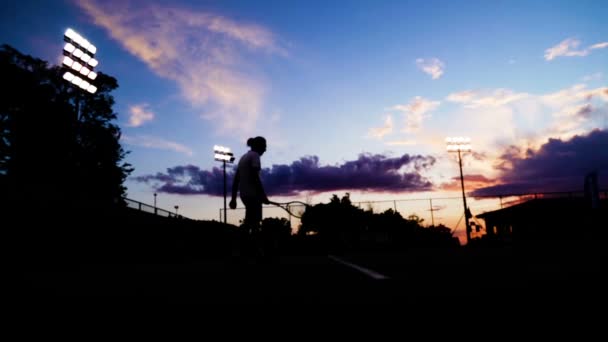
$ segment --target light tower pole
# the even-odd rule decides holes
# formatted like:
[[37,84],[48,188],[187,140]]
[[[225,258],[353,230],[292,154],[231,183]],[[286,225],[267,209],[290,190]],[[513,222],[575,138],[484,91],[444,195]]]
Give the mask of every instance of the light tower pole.
[[470,138],[466,137],[446,137],[447,151],[450,152],[457,152],[459,166],[461,185],[466,229],[466,240],[467,246],[471,239],[471,231],[469,219],[470,217],[470,212],[467,205],[465,192],[464,187],[464,180],[462,168],[462,152],[471,152],[471,142]]
[[227,191],[226,168],[226,163],[233,163],[235,159],[232,152],[231,153],[230,148],[216,145],[214,147],[214,157],[216,161],[221,161],[223,164],[223,184],[224,206],[224,223],[227,223]]

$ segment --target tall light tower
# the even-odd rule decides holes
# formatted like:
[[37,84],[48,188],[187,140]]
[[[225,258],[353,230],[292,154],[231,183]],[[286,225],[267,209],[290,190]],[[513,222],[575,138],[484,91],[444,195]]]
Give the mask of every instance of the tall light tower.
[[214,147],[214,156],[215,160],[223,162],[224,194],[224,223],[227,223],[227,191],[226,170],[226,163],[234,163],[235,158],[230,150],[230,148],[216,145]]
[[77,88],[76,97],[76,120],[80,120],[80,96],[78,88],[93,94],[97,91],[97,87],[92,82],[97,78],[97,74],[93,69],[98,65],[98,61],[94,58],[97,48],[86,39],[68,27],[64,34],[64,39],[65,43],[63,50],[64,59],[63,57],[62,65],[66,71],[62,78],[71,83]]
[[466,243],[469,244],[471,237],[471,230],[469,220],[470,216],[470,212],[467,205],[464,187],[464,181],[462,167],[462,153],[467,152],[471,152],[471,139],[467,137],[446,137],[447,151],[450,152],[457,152],[460,172],[460,176],[464,209],[464,213],[466,228]]

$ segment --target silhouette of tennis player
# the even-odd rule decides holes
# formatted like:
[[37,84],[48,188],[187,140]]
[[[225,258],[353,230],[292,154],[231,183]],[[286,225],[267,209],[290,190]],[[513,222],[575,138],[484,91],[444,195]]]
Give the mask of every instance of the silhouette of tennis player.
[[246,208],[245,219],[243,225],[246,233],[257,233],[259,229],[262,218],[262,205],[270,203],[262,184],[260,177],[261,165],[260,157],[266,150],[267,146],[265,137],[258,136],[258,137],[248,139],[247,144],[251,149],[240,158],[234,178],[232,188],[232,197],[229,205],[231,209],[236,209],[237,204],[236,200],[237,192],[239,192],[241,200]]

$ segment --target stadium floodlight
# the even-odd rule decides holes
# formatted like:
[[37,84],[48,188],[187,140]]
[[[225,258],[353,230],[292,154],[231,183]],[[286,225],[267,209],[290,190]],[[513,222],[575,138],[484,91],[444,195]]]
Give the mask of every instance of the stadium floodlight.
[[82,81],[82,79],[77,76],[76,76],[71,80],[73,81],[71,81],[74,85],[79,86]]
[[472,151],[471,143],[471,139],[467,137],[447,137],[446,140],[446,148],[448,152],[457,152],[459,165],[461,185],[463,201],[464,209],[464,213],[466,228],[466,241],[468,245],[472,237],[470,237],[471,231],[469,219],[471,215],[467,205],[464,187],[464,181],[462,167],[462,153]]
[[73,53],[75,51],[76,47],[72,44],[70,43],[66,43],[65,47],[64,45],[64,50],[69,53]]
[[74,56],[80,58],[81,58],[84,53],[83,51],[79,49],[75,49],[75,51],[73,53]]
[[87,81],[83,80],[82,80],[79,85],[79,87],[83,89],[83,90],[87,90],[90,85]]
[[227,223],[227,207],[226,203],[227,193],[226,170],[226,163],[233,163],[235,159],[233,154],[230,149],[231,148],[215,145],[214,148],[214,157],[216,161],[220,161],[223,163],[224,193],[224,223]]
[[79,35],[78,34],[70,28],[68,28],[65,33],[65,36],[70,39],[75,40],[75,37]]
[[72,67],[72,66],[74,62],[70,57],[66,56],[65,56],[63,60],[63,64],[67,66],[68,67]]
[[97,91],[97,87],[96,87],[93,85],[88,85],[90,86],[86,89],[89,93],[93,94]]
[[75,77],[72,73],[68,72],[66,72],[63,76],[63,78],[69,82],[71,82],[71,80]]
[[[97,78],[98,74],[93,70],[99,63],[95,56],[97,48],[89,41],[69,27],[64,34],[64,40],[66,43],[63,48],[64,59],[61,65],[70,70],[64,74],[63,78],[67,81],[92,94],[97,91],[97,87],[90,83]],[[89,77],[86,81],[75,75],[79,74],[83,77]],[[79,101],[77,99],[77,115],[79,111],[78,106]]]
[[85,76],[87,76],[90,72],[90,70],[88,68],[84,67],[82,67],[80,71],[81,74]]
[[75,71],[79,72],[83,66],[78,62],[76,60],[72,65],[72,69]]
[[88,61],[92,58],[91,56],[87,54],[83,54],[81,58],[83,62],[88,63]]

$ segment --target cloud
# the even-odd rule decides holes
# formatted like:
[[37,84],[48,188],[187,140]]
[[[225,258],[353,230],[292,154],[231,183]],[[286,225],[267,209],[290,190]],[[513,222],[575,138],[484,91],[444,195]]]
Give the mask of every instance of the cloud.
[[396,140],[394,141],[390,141],[386,142],[386,145],[393,146],[409,146],[418,144],[419,143],[413,140]]
[[603,43],[598,43],[593,45],[589,47],[590,50],[595,49],[600,49],[607,48],[608,46],[608,42],[601,42]]
[[443,62],[436,58],[427,59],[418,58],[416,61],[416,66],[424,72],[431,75],[432,79],[437,79],[441,77],[444,72],[445,66]]
[[517,93],[507,89],[500,88],[493,91],[479,91],[469,90],[453,93],[448,95],[447,100],[453,102],[459,103],[468,108],[491,107],[495,107],[502,106],[521,99],[525,98],[529,95],[525,93]]
[[155,118],[155,114],[147,109],[150,106],[146,104],[140,104],[138,105],[133,105],[129,107],[129,114],[130,112],[129,122],[126,126],[133,127],[138,127],[142,125],[146,122],[151,121]]
[[496,195],[500,194],[563,191],[583,191],[584,176],[590,172],[597,171],[600,177],[600,186],[606,186],[608,178],[608,132],[603,130],[594,130],[586,135],[575,136],[569,140],[550,139],[537,150],[528,149],[524,152],[519,148],[512,146],[501,156],[499,166],[503,171],[498,180],[500,184],[494,186],[486,187],[473,191],[472,195]]
[[368,133],[368,136],[373,138],[380,139],[389,134],[393,131],[393,123],[392,118],[390,115],[386,117],[384,126],[375,128],[371,128]]
[[[496,180],[487,178],[486,176],[479,174],[470,174],[463,176],[466,189],[474,189],[483,188],[496,183]],[[461,181],[459,176],[457,176],[452,178],[450,182],[439,185],[438,188],[445,191],[461,191]]]
[[552,47],[545,50],[545,54],[544,56],[545,60],[550,61],[557,57],[564,56],[570,56],[568,57],[577,56],[587,56],[592,50],[601,49],[608,47],[608,42],[603,42],[592,45],[585,49],[577,50],[579,45],[580,45],[580,41],[574,38],[567,38],[558,44]]
[[[535,149],[540,148],[549,138],[570,139],[576,135],[584,134],[595,128],[605,127],[606,123],[605,118],[608,113],[608,87],[589,88],[584,84],[576,84],[567,88],[548,93],[530,94],[507,89],[473,90],[466,90],[449,94],[445,100],[461,104],[461,108],[451,114],[459,119],[448,121],[452,134],[470,136],[473,140],[474,149],[487,153],[488,160],[500,157],[500,151],[509,145],[524,146]],[[491,168],[482,172],[492,172]]]
[[423,121],[427,118],[431,116],[426,114],[440,106],[440,102],[436,101],[433,101],[417,96],[407,104],[403,105],[397,105],[392,107],[391,109],[403,112],[405,115],[406,124],[403,131],[408,133],[415,132],[421,129]]
[[136,136],[131,136],[121,135],[121,142],[131,145],[155,149],[168,150],[177,152],[185,154],[189,156],[193,156],[194,155],[193,151],[189,148],[181,144],[163,139],[161,138],[144,135]]
[[285,56],[288,52],[278,43],[274,34],[263,26],[237,22],[217,14],[155,4],[135,4],[131,1],[122,1],[79,0],[75,2],[92,18],[95,24],[107,30],[111,37],[117,41],[129,52],[141,60],[159,76],[177,82],[184,97],[196,108],[204,109],[203,118],[214,121],[221,133],[236,130],[244,134],[253,130],[260,115],[264,93],[264,85],[252,75],[251,56],[243,57],[246,53],[263,53]]
[[569,88],[541,96],[541,101],[547,105],[555,108],[559,108],[579,102],[584,101],[590,101],[595,98],[604,101],[608,101],[608,87],[601,87],[593,89],[587,89],[586,84],[577,84]]
[[587,82],[591,81],[600,80],[604,77],[603,76],[602,72],[597,72],[597,73],[586,75],[582,78],[582,81]]
[[[323,166],[319,164],[319,158],[315,156],[304,157],[288,165],[276,165],[262,170],[261,177],[266,191],[269,195],[282,196],[288,196],[297,195],[303,192],[314,193],[343,190],[353,190],[383,192],[411,192],[428,190],[432,188],[431,182],[420,174],[433,166],[435,162],[434,157],[417,155],[413,156],[406,154],[400,157],[392,158],[382,155],[361,154],[356,160],[345,162],[341,165],[331,166]],[[214,168],[210,171],[201,169],[192,165],[171,167],[164,173],[134,177],[134,181],[150,184],[159,191],[178,194],[202,194],[214,196],[223,196],[223,171],[219,168]],[[232,181],[234,171],[229,171],[228,180]]]

